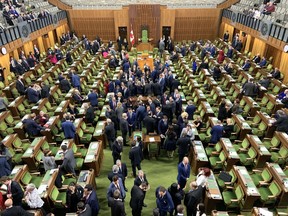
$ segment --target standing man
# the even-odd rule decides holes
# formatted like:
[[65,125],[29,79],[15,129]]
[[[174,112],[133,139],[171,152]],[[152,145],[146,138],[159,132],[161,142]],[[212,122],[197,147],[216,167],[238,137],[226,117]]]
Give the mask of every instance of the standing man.
[[108,118],[106,121],[107,124],[105,128],[105,133],[108,143],[110,149],[112,150],[112,146],[115,141],[115,139],[116,133],[114,124],[111,120],[111,119]]
[[14,181],[12,181],[8,176],[4,176],[2,177],[1,178],[1,182],[7,186],[7,194],[6,194],[8,199],[13,199],[13,202],[14,206],[20,206],[22,205],[22,201],[24,194],[21,187],[18,182]]
[[144,200],[145,196],[144,191],[146,191],[147,187],[147,183],[146,182],[142,182],[138,187],[138,185],[134,185],[131,190],[131,193],[130,206],[132,209],[132,216],[141,216],[142,207],[144,206]]
[[112,146],[112,152],[113,160],[114,162],[112,163],[116,164],[116,162],[118,159],[121,160],[121,156],[123,149],[123,138],[120,136],[118,136]]
[[157,208],[159,209],[160,215],[161,216],[167,216],[167,213],[169,213],[173,211],[174,209],[174,204],[171,196],[169,192],[162,186],[161,186],[156,189],[156,200]]
[[65,119],[65,121],[61,124],[63,132],[64,132],[65,139],[74,139],[75,135],[76,129],[72,121],[71,121],[69,116],[66,116]]
[[127,115],[128,114],[124,113],[123,112],[122,117],[120,120],[120,129],[122,134],[123,142],[124,146],[127,146],[127,140],[126,142],[128,132],[129,130],[129,128],[127,120]]
[[179,162],[178,169],[178,174],[177,178],[178,184],[180,188],[180,189],[184,189],[186,186],[186,184],[190,176],[190,171],[191,167],[190,166],[188,157],[184,157],[182,162],[180,164]]
[[191,143],[190,137],[187,136],[187,134],[186,130],[184,130],[181,135],[181,137],[177,140],[176,145],[178,146],[178,150],[179,162],[177,163],[181,163],[181,162],[186,155],[187,157]]
[[84,196],[85,204],[88,204],[90,207],[92,211],[92,215],[95,216],[97,216],[99,212],[100,209],[98,200],[96,192],[91,184],[87,184],[84,188]]
[[118,198],[122,200],[120,201],[124,201],[125,197],[126,197],[126,193],[124,189],[123,182],[122,184],[122,179],[117,176],[119,175],[115,175],[114,177],[113,175],[112,181],[109,186],[108,189],[107,194],[107,198],[108,202],[110,198],[111,199],[114,195],[114,192],[117,190],[119,190],[120,193]]
[[113,194],[113,198],[111,197],[108,198],[108,205],[110,206],[111,210],[111,216],[126,216],[124,202],[121,202],[123,201],[119,198],[120,196],[120,191],[117,189],[116,189]]
[[67,145],[61,145],[61,149],[63,150],[64,157],[62,165],[61,164],[59,168],[65,173],[71,173],[75,176],[76,176],[75,169],[76,165],[76,161],[75,159],[73,150],[71,149],[72,148],[68,149]]
[[136,176],[136,166],[138,170],[141,170],[141,168],[142,152],[140,146],[136,146],[136,142],[137,141],[133,140],[132,145],[132,147],[129,153],[129,158],[131,161],[132,168],[133,174],[134,179]]
[[129,137],[133,136],[132,135],[132,132],[135,130],[136,116],[135,112],[133,111],[131,107],[128,108],[127,117],[128,117],[127,120],[129,128]]
[[118,159],[116,162],[116,164],[118,168],[118,174],[119,174],[124,178],[122,178],[124,189],[127,193],[128,190],[125,185],[125,181],[127,177],[128,173],[127,167],[126,164],[121,162],[122,161]]
[[162,59],[162,55],[165,49],[165,44],[164,39],[162,40],[161,38],[159,42],[159,48],[160,56]]
[[197,209],[197,205],[201,202],[203,191],[203,187],[201,186],[197,187],[197,183],[194,181],[190,183],[190,191],[185,194],[184,203],[184,204],[186,207],[187,216],[196,216]]
[[138,176],[136,177],[134,181],[134,185],[140,186],[141,184],[145,182],[146,184],[146,190],[143,190],[144,195],[143,202],[143,207],[147,207],[147,206],[144,202],[144,200],[146,195],[146,191],[149,187],[149,184],[147,179],[146,176],[142,170],[139,170],[138,172]]
[[76,71],[73,71],[72,76],[72,85],[73,87],[79,89],[77,90],[81,91],[80,84],[81,86],[80,78],[78,74],[77,75]]

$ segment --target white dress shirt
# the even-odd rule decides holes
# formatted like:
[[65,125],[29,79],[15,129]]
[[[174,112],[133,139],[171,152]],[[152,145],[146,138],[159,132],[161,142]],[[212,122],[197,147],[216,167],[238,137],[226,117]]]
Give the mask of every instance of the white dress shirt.
[[33,191],[29,192],[28,191],[25,198],[27,202],[27,204],[28,204],[30,208],[41,208],[43,206],[44,202],[41,198],[39,194],[38,195],[38,190],[35,188]]

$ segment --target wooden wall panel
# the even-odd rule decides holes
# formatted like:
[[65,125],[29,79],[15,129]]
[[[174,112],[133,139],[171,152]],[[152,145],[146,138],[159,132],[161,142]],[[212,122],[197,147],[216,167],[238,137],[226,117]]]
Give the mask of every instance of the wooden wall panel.
[[178,41],[190,39],[192,40],[207,39],[213,40],[218,34],[219,23],[220,9],[177,9],[175,17],[175,40]]
[[114,11],[112,10],[68,10],[73,30],[77,33],[80,38],[84,33],[86,35],[89,40],[94,40],[96,36],[98,36],[104,40],[107,40],[115,38],[116,33],[115,35],[114,15]]
[[129,17],[128,15],[129,9],[128,7],[125,7],[121,10],[115,10],[114,13],[114,19],[115,37],[114,35],[115,40],[119,37],[118,27],[127,27],[127,41],[129,41],[129,33],[128,29],[130,28]]
[[280,67],[279,68],[281,72],[285,75],[284,78],[283,82],[286,84],[288,84],[288,53],[286,53],[282,52],[281,57]]
[[30,53],[28,52],[33,52],[31,53],[35,52],[33,50],[33,45],[32,41],[30,41],[24,44],[24,51],[26,56]]
[[45,51],[44,45],[43,42],[43,38],[42,37],[38,37],[37,40],[38,44],[38,48],[41,53]]
[[175,37],[175,18],[176,10],[170,9],[165,8],[167,7],[162,6],[160,10],[161,10],[161,16],[160,27],[159,32],[161,37],[162,35],[162,27],[165,26],[171,26],[171,38],[174,39]]
[[265,55],[267,58],[268,60],[272,55],[273,59],[272,63],[273,65],[277,65],[279,66],[281,61],[281,57],[283,52],[282,51],[275,48],[271,46],[267,46],[266,54]]
[[49,31],[51,32],[48,32],[48,36],[50,44],[50,47],[54,47],[55,45],[55,43],[53,31]]
[[265,55],[266,47],[266,43],[263,41],[256,38],[255,39],[253,45],[252,51],[250,52],[252,52],[252,56],[253,56],[259,53],[261,56]]
[[5,78],[5,82],[6,84],[8,83],[6,78],[7,76],[10,72],[9,70],[10,66],[10,59],[9,55],[10,57],[9,53],[5,55],[0,54],[0,61],[2,68],[6,68],[6,70],[4,70],[4,74],[3,74]]

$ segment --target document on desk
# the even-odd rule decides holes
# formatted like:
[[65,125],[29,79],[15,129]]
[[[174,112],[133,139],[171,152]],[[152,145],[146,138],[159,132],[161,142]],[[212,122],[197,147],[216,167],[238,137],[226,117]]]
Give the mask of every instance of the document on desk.
[[86,160],[94,160],[94,155],[87,155],[86,158]]
[[151,142],[155,142],[155,138],[154,137],[150,137],[149,140]]
[[46,191],[47,187],[47,185],[40,185],[40,187],[38,189],[38,194],[41,195],[42,193]]
[[51,169],[49,174],[51,175],[57,170],[59,169]]

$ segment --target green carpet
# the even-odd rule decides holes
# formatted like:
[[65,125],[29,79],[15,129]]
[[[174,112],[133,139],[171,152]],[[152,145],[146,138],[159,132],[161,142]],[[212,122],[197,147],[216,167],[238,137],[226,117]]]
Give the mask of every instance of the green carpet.
[[[146,194],[145,203],[148,205],[145,209],[143,206],[142,214],[143,216],[147,215],[148,216],[152,215],[153,210],[156,206],[155,189],[161,185],[167,188],[174,182],[176,182],[177,174],[177,170],[178,156],[175,154],[173,159],[166,157],[164,150],[162,150],[162,155],[158,159],[154,158],[148,159],[143,160],[141,164],[142,169],[146,175],[149,182],[151,188]],[[111,214],[107,202],[106,195],[108,186],[110,182],[107,177],[108,172],[110,172],[112,167],[113,163],[112,155],[110,150],[104,150],[104,161],[102,165],[100,176],[96,178],[97,189],[97,193],[101,209],[99,216],[107,216]],[[122,162],[127,163],[128,173],[128,177],[126,180],[126,187],[128,188],[128,192],[126,194],[125,204],[125,208],[127,216],[132,215],[130,205],[129,207],[130,195],[130,190],[134,183],[134,179],[131,174],[132,174],[132,170],[131,165],[129,158],[129,153],[130,147],[124,147],[124,151],[122,157]],[[195,178],[194,176],[189,177],[191,180]]]

